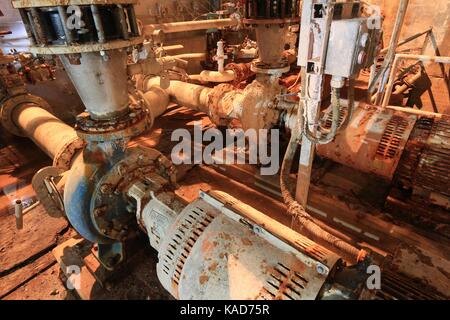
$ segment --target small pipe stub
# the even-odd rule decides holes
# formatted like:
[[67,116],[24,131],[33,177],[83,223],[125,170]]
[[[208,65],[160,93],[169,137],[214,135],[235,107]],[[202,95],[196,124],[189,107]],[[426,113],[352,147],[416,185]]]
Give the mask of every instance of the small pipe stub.
[[21,229],[23,229],[23,210],[22,201],[19,199],[18,199],[14,201],[15,214],[16,224],[16,228],[20,230]]

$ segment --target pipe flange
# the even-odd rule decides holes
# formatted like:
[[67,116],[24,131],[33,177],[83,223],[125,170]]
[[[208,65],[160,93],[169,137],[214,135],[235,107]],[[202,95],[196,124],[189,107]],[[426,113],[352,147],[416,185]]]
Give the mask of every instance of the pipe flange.
[[280,62],[275,65],[273,64],[266,64],[260,61],[255,61],[251,63],[251,71],[255,73],[260,73],[273,75],[286,73],[290,70],[290,66],[286,58],[283,58]]
[[32,95],[27,93],[28,94],[22,94],[7,98],[2,102],[0,111],[1,115],[1,123],[7,131],[17,136],[26,137],[26,135],[14,122],[12,118],[12,114],[15,108],[20,105],[26,103],[30,103],[35,104],[44,109],[51,112],[50,105],[43,99],[37,96]]
[[234,63],[230,63],[226,65],[225,70],[230,70],[234,72],[235,77],[232,83],[235,86],[239,85],[242,82],[246,80],[255,74],[251,69],[251,64],[249,63],[244,63],[238,64]]
[[149,178],[149,183],[163,187],[176,184],[176,170],[172,163],[163,155],[155,149],[140,146],[127,149],[125,158],[119,162],[100,179],[92,195],[90,211],[91,211],[91,218],[98,232],[111,239],[122,241],[133,236],[134,230],[131,226],[136,223],[135,215],[127,211],[128,205],[127,193],[129,188],[137,181],[142,180],[143,176]]
[[[223,110],[219,103],[223,97],[227,93],[235,90],[234,86],[230,84],[220,84],[214,88],[208,96],[209,116],[211,118],[212,122],[221,125],[227,125],[230,121],[230,119],[227,119],[227,112],[232,110]],[[230,109],[232,106],[230,103]]]
[[61,180],[62,174],[66,171],[63,169],[50,166],[41,169],[33,176],[32,181],[32,186],[40,202],[51,217],[60,217],[64,216],[64,203],[61,195],[58,189],[58,182]]
[[66,170],[70,170],[72,160],[76,152],[80,150],[85,146],[85,142],[81,139],[77,137],[65,144],[54,157],[53,166],[59,168]]
[[149,128],[149,119],[148,110],[142,107],[141,102],[139,105],[130,107],[130,112],[119,118],[104,120],[95,120],[90,117],[89,113],[85,112],[77,116],[77,122],[75,128],[79,137],[85,141],[95,142],[104,141],[108,141],[131,138],[140,134]]

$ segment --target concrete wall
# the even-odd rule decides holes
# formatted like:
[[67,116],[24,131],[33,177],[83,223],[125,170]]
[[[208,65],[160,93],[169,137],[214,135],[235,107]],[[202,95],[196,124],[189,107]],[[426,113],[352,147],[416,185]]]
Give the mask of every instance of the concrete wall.
[[[435,36],[442,55],[450,55],[450,0],[410,0],[405,21],[401,35],[401,39],[405,38],[425,30],[432,26],[433,30]],[[392,33],[400,0],[369,0],[370,3],[381,7],[382,14],[385,16],[384,31],[385,29],[385,40],[386,46]],[[412,48],[421,47],[423,44],[423,38],[421,38],[406,46]],[[431,54],[431,49],[429,45],[426,52]]]

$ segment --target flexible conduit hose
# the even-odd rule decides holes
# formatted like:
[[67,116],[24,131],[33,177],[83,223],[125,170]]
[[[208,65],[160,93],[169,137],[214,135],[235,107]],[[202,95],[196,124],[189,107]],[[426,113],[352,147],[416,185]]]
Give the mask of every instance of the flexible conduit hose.
[[340,122],[341,113],[340,94],[340,88],[332,88],[331,94],[332,116],[332,121],[330,130],[326,130],[322,128],[318,131],[321,132],[328,131],[325,137],[316,137],[309,129],[307,124],[308,120],[306,116],[301,112],[300,116],[302,120],[303,126],[303,133],[307,139],[316,144],[327,144],[333,141],[337,134],[338,130],[342,130],[346,128],[350,121],[353,116],[354,110],[354,80],[349,78],[348,97],[348,103],[347,114],[341,125]]
[[[283,199],[287,207],[287,212],[292,218],[292,223],[297,222],[308,232],[313,236],[326,242],[352,258],[357,262],[363,261],[368,255],[366,251],[355,247],[341,239],[324,230],[314,222],[313,218],[306,212],[305,208],[298,203],[294,198],[291,191],[286,183],[288,179],[292,166],[294,156],[301,138],[300,131],[301,133],[299,122],[297,122],[297,125],[291,133],[291,137],[282,164],[280,178],[280,186]],[[299,109],[299,117],[301,113]]]

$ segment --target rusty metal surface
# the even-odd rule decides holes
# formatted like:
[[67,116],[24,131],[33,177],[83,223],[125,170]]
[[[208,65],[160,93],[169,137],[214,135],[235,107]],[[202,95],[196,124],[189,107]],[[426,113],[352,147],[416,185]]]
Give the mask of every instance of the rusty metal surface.
[[284,252],[273,246],[244,226],[229,219],[225,215],[220,215],[214,220],[198,239],[186,261],[180,276],[189,280],[180,282],[179,292],[180,298],[195,299],[278,299],[294,300],[301,299],[315,299],[327,276],[319,273],[315,268],[309,266],[292,254]]
[[234,63],[230,63],[226,65],[225,70],[230,70],[234,72],[234,79],[231,83],[236,86],[240,84],[242,82],[248,79],[254,75],[254,73],[251,69],[251,64],[249,63],[239,63],[241,64]]
[[[311,241],[302,241],[303,237],[296,233],[299,241],[293,247],[277,237],[265,230],[274,221],[265,217],[265,223],[259,225],[247,217],[241,216],[242,210],[248,210],[246,206],[239,207],[238,200],[228,196],[220,208],[221,200],[217,196],[226,194],[213,192],[214,198],[203,195],[183,210],[167,233],[167,237],[161,244],[159,254],[158,275],[163,285],[175,298],[182,299],[282,299],[288,300],[307,299],[316,299],[322,286],[333,268],[341,258]],[[255,211],[253,215],[264,215]]]
[[49,166],[41,169],[33,176],[32,183],[33,188],[36,193],[39,200],[47,212],[51,217],[64,217],[64,206],[62,197],[60,192],[63,186],[56,184],[61,180],[64,169]]
[[376,174],[386,179],[391,180],[394,174],[401,156],[415,123],[417,116],[408,114],[386,110],[382,110],[376,107],[367,105],[361,105],[356,109],[352,120],[347,128],[338,134],[333,142],[325,145],[319,145],[317,148],[319,155],[325,157],[342,164],[356,168],[364,172]]
[[448,209],[450,208],[450,204],[448,199],[450,195],[450,116],[443,115],[433,126],[424,151],[418,165],[414,184],[426,190],[431,193],[438,193],[447,198],[447,201],[442,205]]
[[123,117],[103,120],[96,120],[92,119],[88,112],[83,113],[77,116],[77,122],[75,128],[79,137],[86,141],[104,141],[131,138],[138,135],[147,129],[149,124],[148,111],[140,105],[130,107],[130,112]]
[[232,120],[228,116],[233,110],[233,104],[231,103],[226,104],[220,103],[226,94],[235,90],[234,86],[227,84],[221,84],[215,87],[208,95],[208,106],[209,110],[208,114],[213,122],[219,125],[225,125]]
[[[436,297],[440,295],[447,298],[450,298],[450,275],[449,271],[450,265],[449,260],[443,258],[425,251],[417,247],[404,244],[401,244],[393,255],[392,259],[388,265],[389,270],[395,271],[397,274],[401,274],[416,280],[416,285],[420,286],[423,291],[423,295],[426,295],[425,287],[430,287],[434,289]],[[410,293],[417,294],[417,290],[415,293],[412,289]]]
[[146,176],[153,174],[157,174],[171,183],[175,183],[176,175],[175,169],[170,161],[159,152],[154,149],[142,147],[134,147],[127,150],[126,155],[123,160],[119,161],[113,168],[100,179],[93,193],[91,203],[91,214],[95,226],[100,233],[107,237],[122,241],[133,235],[135,230],[130,227],[135,224],[135,215],[124,211],[127,202],[124,196],[132,184]]
[[450,124],[449,117],[443,115],[436,117],[423,117],[419,119],[409,140],[395,176],[394,185],[395,186],[387,200],[387,207],[400,218],[405,219],[424,229],[432,230],[450,238],[449,192],[450,178],[449,174],[450,162]]
[[82,149],[85,145],[84,141],[78,137],[74,137],[74,139],[66,143],[55,156],[53,160],[53,167],[61,168],[65,170],[69,170],[72,162],[76,153]]

